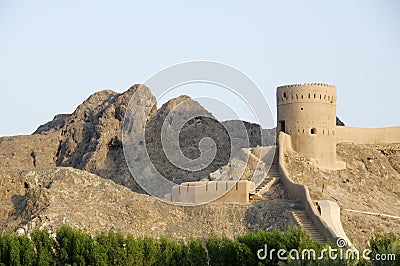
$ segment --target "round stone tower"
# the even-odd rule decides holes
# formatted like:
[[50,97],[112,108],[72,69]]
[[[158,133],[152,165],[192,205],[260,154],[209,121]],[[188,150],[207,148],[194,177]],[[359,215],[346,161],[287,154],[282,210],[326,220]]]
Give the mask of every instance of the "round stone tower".
[[282,131],[290,135],[293,149],[298,152],[301,156],[314,158],[319,168],[333,169],[342,168],[336,161],[336,139],[335,135],[336,125],[336,87],[320,83],[309,83],[307,84],[298,84],[281,86],[277,88],[277,118],[278,124],[277,129],[278,133]]

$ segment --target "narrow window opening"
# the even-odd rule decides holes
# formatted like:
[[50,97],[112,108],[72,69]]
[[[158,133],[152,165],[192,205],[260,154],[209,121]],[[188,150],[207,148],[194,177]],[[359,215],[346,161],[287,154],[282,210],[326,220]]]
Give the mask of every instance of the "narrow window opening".
[[311,128],[311,131],[310,131],[312,135],[315,135],[316,133],[316,128]]
[[308,97],[310,100],[310,94],[309,92]]
[[302,108],[301,106],[301,110],[304,110],[303,106]]
[[316,98],[316,94],[314,94],[314,100]]
[[279,122],[279,127],[280,131],[286,133],[286,129],[285,122],[284,120],[280,121]]

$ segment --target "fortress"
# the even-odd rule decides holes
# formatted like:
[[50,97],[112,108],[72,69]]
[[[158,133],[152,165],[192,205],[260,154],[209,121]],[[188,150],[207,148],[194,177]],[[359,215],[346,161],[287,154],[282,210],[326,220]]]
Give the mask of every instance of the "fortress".
[[276,92],[277,114],[277,126],[276,130],[277,146],[261,147],[243,150],[243,154],[249,155],[247,164],[253,165],[253,171],[257,171],[258,164],[255,160],[262,162],[267,157],[271,158],[271,153],[275,153],[273,161],[265,173],[264,181],[259,184],[246,180],[240,180],[239,182],[218,180],[214,181],[187,182],[175,186],[170,193],[166,195],[165,199],[170,202],[191,203],[205,203],[210,201],[225,202],[245,202],[256,201],[262,198],[262,193],[278,182],[282,184],[287,195],[288,199],[300,202],[304,208],[305,214],[318,239],[329,239],[334,242],[339,238],[345,238],[349,246],[353,245],[343,230],[340,218],[340,208],[337,203],[327,200],[314,201],[310,196],[308,188],[304,185],[293,182],[285,163],[285,153],[290,150],[295,151],[301,156],[314,163],[319,169],[338,170],[346,168],[346,163],[336,159],[336,145],[340,143],[367,144],[381,144],[400,143],[400,127],[378,128],[371,129],[365,128],[356,128],[336,125],[336,104],[337,98],[335,86],[319,83],[307,83],[279,86]]
[[[278,86],[276,92],[277,114],[277,123],[276,134],[278,151],[272,164],[265,171],[277,178],[284,176],[283,158],[277,158],[289,150],[294,150],[301,156],[306,158],[315,164],[319,169],[338,170],[346,168],[346,163],[336,159],[336,145],[340,143],[369,144],[400,143],[400,127],[378,128],[371,129],[365,128],[356,128],[336,125],[336,106],[337,98],[335,86],[319,83],[307,83]],[[215,181],[186,182],[176,186],[165,197],[166,201],[192,204],[197,203],[204,203],[215,200],[221,202],[246,202],[263,196],[256,191],[264,191],[276,181],[257,184],[247,180],[241,180],[235,186],[233,181],[221,180],[216,177]],[[248,164],[253,171],[257,171],[259,163],[271,164],[271,157],[275,151],[274,146],[254,148],[247,150],[243,149],[240,159]],[[290,185],[284,184],[287,193],[291,196]],[[269,158],[269,162],[262,162],[264,158]],[[233,175],[228,171],[225,176]]]

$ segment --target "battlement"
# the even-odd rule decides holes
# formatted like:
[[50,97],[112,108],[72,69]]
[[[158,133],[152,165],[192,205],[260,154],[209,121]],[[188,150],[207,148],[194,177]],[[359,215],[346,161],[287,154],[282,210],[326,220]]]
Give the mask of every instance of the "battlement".
[[295,84],[279,86],[277,89],[277,95],[276,93],[277,101],[278,105],[293,103],[297,102],[306,103],[308,102],[313,103],[317,103],[317,102],[325,104],[336,104],[336,88],[335,86],[322,83],[306,83],[302,84]]
[[298,87],[318,86],[330,88],[337,88],[333,85],[331,85],[323,83],[306,83],[300,84],[299,82],[298,84],[294,84],[284,85],[278,86],[277,89],[289,88]]

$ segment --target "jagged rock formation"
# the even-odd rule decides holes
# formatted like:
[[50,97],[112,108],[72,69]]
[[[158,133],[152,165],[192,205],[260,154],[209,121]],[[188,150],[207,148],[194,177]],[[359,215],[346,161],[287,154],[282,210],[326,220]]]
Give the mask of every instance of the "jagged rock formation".
[[51,132],[57,131],[64,127],[64,126],[66,123],[66,122],[71,115],[69,114],[58,114],[50,121],[43,125],[39,126],[35,132],[32,134],[47,134]]
[[[208,178],[210,174],[228,163],[230,159],[243,148],[261,146],[261,129],[259,125],[241,121],[226,121],[221,123],[217,120],[199,104],[191,99],[187,96],[182,96],[171,100],[160,108],[155,115],[149,122],[146,127],[146,145],[150,158],[159,172],[166,177],[177,183],[199,180],[203,178]],[[203,138],[210,138],[214,141],[216,150],[215,157],[209,165],[203,169],[196,171],[184,169],[174,165],[164,152],[166,150],[161,141],[163,121],[167,121],[174,124],[176,120],[182,120],[182,127],[173,128],[169,135],[167,134],[162,137],[167,140],[172,140],[174,134],[179,134],[179,146],[184,156],[192,160],[199,159],[202,155],[199,144]],[[204,158],[204,165],[208,161]]]
[[[134,191],[142,191],[131,176],[128,168],[126,164],[122,148],[122,142],[121,129],[126,108],[133,94],[137,90],[138,86],[137,84],[124,93],[118,93],[108,90],[95,93],[82,103],[67,120],[65,125],[60,132],[61,138],[57,152],[56,166],[72,167],[90,172],[112,180],[119,184],[126,186]],[[150,102],[154,101],[154,97],[147,88],[141,96],[144,102]]]
[[[87,171],[112,180],[129,188],[134,191],[143,192],[132,177],[126,164],[122,147],[121,129],[126,109],[129,101],[140,85],[135,85],[123,93],[117,93],[110,90],[101,91],[92,95],[80,105],[72,114],[58,115],[51,121],[41,126],[30,136],[23,136],[0,138],[0,168],[20,168],[71,167]],[[234,141],[240,140],[238,147],[254,147],[261,144],[261,133],[265,138],[265,142],[275,143],[274,130],[262,130],[258,125],[244,122],[246,132],[240,132],[239,128],[243,121],[227,121],[220,123],[198,103],[187,96],[181,96],[166,103],[158,110],[154,107],[149,115],[146,128],[146,143],[150,157],[156,167],[164,176],[177,183],[184,181],[198,180],[205,177],[228,162],[231,154],[230,139],[226,131],[233,132]],[[186,102],[176,115],[182,118],[189,117],[193,113],[205,115],[187,120],[179,135],[180,146],[184,155],[192,159],[200,156],[199,143],[203,137],[211,137],[217,144],[217,154],[212,163],[205,170],[190,173],[171,164],[161,149],[160,131],[164,121],[172,110],[183,101]],[[148,88],[140,94],[144,105],[137,104],[138,111],[144,106],[154,103],[155,99]],[[249,136],[249,142],[243,142],[244,134]],[[136,121],[136,123],[146,123],[146,121]]]
[[[164,176],[178,183],[185,181],[192,181],[207,177],[209,173],[227,163],[230,155],[230,141],[229,136],[224,127],[208,112],[199,104],[191,99],[187,96],[181,96],[166,103],[158,110],[156,115],[150,120],[146,126],[146,133],[145,140],[148,153],[151,160],[159,172]],[[176,165],[166,156],[166,151],[170,150],[174,154],[179,147],[185,157],[194,160],[202,156],[199,145],[200,140],[205,137],[211,137],[216,144],[217,150],[215,158],[209,166],[202,170],[194,171],[183,169],[181,165]],[[167,141],[172,141],[175,139],[177,145],[170,149],[162,145],[162,137]],[[169,130],[162,132],[162,126],[169,127]]]

